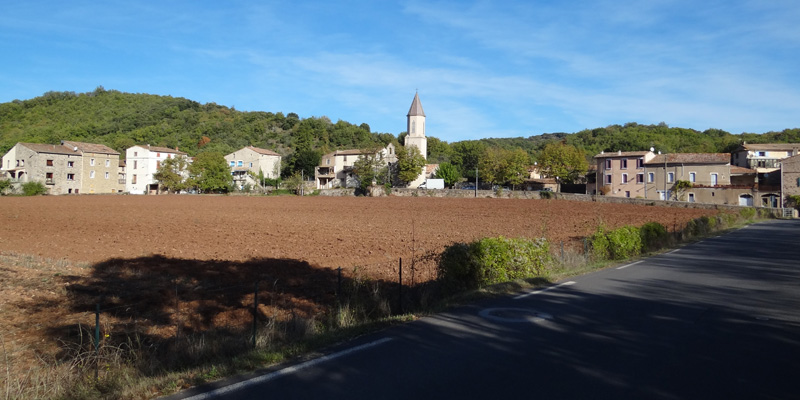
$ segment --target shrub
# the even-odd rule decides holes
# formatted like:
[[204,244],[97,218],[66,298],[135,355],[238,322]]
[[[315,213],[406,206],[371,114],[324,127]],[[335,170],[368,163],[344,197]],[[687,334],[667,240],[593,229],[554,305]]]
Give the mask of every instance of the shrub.
[[754,218],[756,214],[756,212],[755,208],[750,207],[741,209],[739,213],[742,218],[746,220],[749,220]]
[[0,195],[4,195],[7,190],[12,187],[12,183],[10,180],[4,179],[6,180],[0,180]]
[[642,247],[642,240],[639,228],[631,226],[625,226],[611,231],[607,234],[611,256],[615,260],[625,259],[640,254]]
[[545,239],[534,240],[522,238],[513,238],[498,237],[494,238],[485,238],[469,244],[455,244],[447,248],[443,253],[439,264],[438,277],[447,289],[453,291],[476,288],[497,283],[535,276],[542,273],[549,259],[549,245]]
[[542,199],[551,199],[552,197],[552,192],[548,191],[539,191],[539,197]]
[[594,258],[600,260],[604,260],[610,258],[610,244],[607,236],[605,231],[601,225],[594,234],[589,238],[589,242],[591,245],[592,250],[592,254]]
[[650,222],[643,225],[640,229],[640,233],[642,244],[642,251],[653,251],[667,246],[669,242],[669,235],[666,229],[662,224],[655,222]]
[[43,183],[36,181],[26,182],[26,183],[22,184],[22,189],[23,195],[28,196],[32,196],[43,195],[47,193],[47,188]]

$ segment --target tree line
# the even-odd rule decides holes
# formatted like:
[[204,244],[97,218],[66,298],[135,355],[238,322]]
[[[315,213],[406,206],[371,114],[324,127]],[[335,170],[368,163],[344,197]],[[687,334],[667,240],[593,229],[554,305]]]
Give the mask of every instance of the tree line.
[[[367,123],[355,124],[340,120],[334,122],[326,116],[301,118],[295,113],[254,111],[245,112],[212,103],[203,104],[179,97],[127,93],[98,87],[92,93],[50,92],[30,100],[17,100],[0,104],[0,151],[4,153],[18,142],[59,143],[62,139],[104,144],[124,154],[124,150],[136,144],[149,144],[180,149],[192,157],[205,153],[227,154],[249,145],[274,150],[283,156],[281,176],[285,178],[302,173],[311,177],[323,154],[341,149],[381,148],[392,142],[401,150],[406,132],[397,134],[372,132]],[[800,128],[788,129],[778,132],[732,134],[718,129],[697,130],[673,127],[666,124],[644,125],[631,123],[584,130],[574,133],[548,133],[522,138],[489,138],[449,143],[429,135],[427,162],[440,164],[440,175],[450,182],[475,178],[476,169],[482,178],[505,184],[516,184],[527,172],[527,168],[535,163],[545,172],[566,182],[577,179],[593,156],[603,151],[637,151],[652,148],[663,153],[682,152],[730,152],[742,143],[800,142]]]

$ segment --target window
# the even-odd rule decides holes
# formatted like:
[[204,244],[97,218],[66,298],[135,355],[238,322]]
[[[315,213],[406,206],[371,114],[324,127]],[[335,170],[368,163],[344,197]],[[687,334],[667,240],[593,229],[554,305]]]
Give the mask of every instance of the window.
[[237,166],[241,167],[243,166],[243,162],[244,161],[240,160],[237,162]]
[[610,159],[606,159],[605,162],[605,169],[612,169],[612,160]]
[[329,158],[327,159],[326,160],[326,165],[330,165],[330,158]]
[[796,181],[797,187],[800,187],[800,178],[797,178],[797,183]]
[[695,202],[695,194],[693,193],[688,193],[688,202],[693,203]]
[[674,181],[674,172],[669,172],[667,175],[667,182],[669,183],[673,183]]
[[229,165],[231,166],[229,167],[235,167],[235,161],[230,161]]
[[649,171],[647,181],[649,183],[653,183],[654,181],[654,173]]
[[93,170],[91,171],[90,172],[90,178],[93,179],[95,178],[95,171]]
[[157,169],[160,169],[161,163],[160,165],[160,161],[157,161],[156,164]]
[[623,172],[621,180],[621,184],[627,184],[628,180],[628,174]]
[[74,177],[75,175],[71,173],[67,174],[67,180],[70,181],[74,181]]
[[695,183],[696,181],[696,173],[694,172],[690,172],[689,175],[689,180],[691,183]]
[[627,169],[628,161],[627,159],[621,159],[620,162],[620,168],[623,169]]
[[90,158],[90,166],[94,166],[95,164],[95,160],[94,158]]
[[161,157],[160,152],[157,152],[157,158],[160,158]]
[[718,182],[718,174],[716,173],[712,173],[711,176],[711,185],[713,186],[717,186]]
[[344,160],[342,161],[347,162],[347,156],[344,156]]
[[73,168],[74,166],[74,161],[67,161],[67,167],[69,168]]
[[625,196],[626,198],[630,198],[631,197],[630,195],[630,191],[625,191]]
[[756,156],[760,157],[764,157],[766,156],[766,152],[764,151],[758,151],[757,153],[756,151]]
[[47,161],[46,159],[46,166],[52,167],[54,164],[52,159],[48,159]]
[[611,174],[607,174],[606,176],[605,174],[605,183],[607,184],[611,184],[612,182],[612,176]]
[[105,179],[109,179],[109,172],[105,172]]
[[249,168],[252,168],[253,167],[253,163],[251,161],[249,164]]
[[137,169],[138,161],[136,160],[134,160],[133,169]]
[[137,182],[137,176],[138,175],[134,174],[132,176],[132,184],[136,184]]
[[134,157],[138,156],[138,152],[134,152]]
[[637,160],[636,169],[643,168],[643,164],[644,162],[643,158],[639,158]]
[[110,167],[110,160],[108,159],[106,160],[105,161],[105,165],[106,167]]
[[644,174],[642,173],[638,173],[636,176],[636,183],[639,184],[643,184],[644,182]]
[[46,182],[48,183],[52,183],[53,181],[53,173],[51,172],[47,172],[46,175]]

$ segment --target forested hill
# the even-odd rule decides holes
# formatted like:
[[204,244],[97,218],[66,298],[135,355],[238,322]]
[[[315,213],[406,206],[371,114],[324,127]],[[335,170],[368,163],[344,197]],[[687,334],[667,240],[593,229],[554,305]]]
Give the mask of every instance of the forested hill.
[[[367,148],[399,141],[403,135],[371,132],[366,122],[357,125],[340,120],[334,123],[326,117],[312,117],[301,119],[296,113],[268,112],[244,112],[212,103],[204,104],[182,98],[145,94],[124,93],[99,87],[95,91],[79,94],[72,92],[49,92],[33,99],[0,104],[0,152],[4,153],[18,142],[58,143],[64,139],[105,144],[124,154],[125,149],[136,144],[149,144],[168,147],[177,147],[193,156],[202,151],[216,151],[226,154],[248,145],[275,150],[286,157],[287,166],[295,169],[301,165],[313,172],[313,167],[322,153],[344,148]],[[729,152],[741,143],[800,142],[800,129],[796,128],[778,132],[733,134],[715,129],[703,131],[659,125],[643,125],[629,123],[571,133],[553,133],[520,138],[504,138],[448,143],[431,136],[428,142],[429,162],[453,161],[457,165],[466,165],[466,159],[480,154],[486,148],[525,149],[534,160],[547,142],[561,141],[582,149],[589,158],[601,151],[634,151],[652,148],[662,152]]]
[[99,87],[93,92],[77,94],[73,92],[49,92],[33,99],[0,104],[0,152],[5,153],[18,142],[59,143],[61,139],[105,144],[123,154],[125,149],[136,144],[149,144],[173,148],[177,147],[192,156],[201,151],[217,151],[226,154],[248,145],[275,150],[286,156],[299,149],[323,151],[345,148],[363,148],[398,140],[394,134],[371,133],[368,124],[354,125],[344,121],[332,122],[326,117],[314,117],[302,119],[295,113],[269,112],[244,112],[211,103],[203,104],[183,98],[145,94],[124,93]]

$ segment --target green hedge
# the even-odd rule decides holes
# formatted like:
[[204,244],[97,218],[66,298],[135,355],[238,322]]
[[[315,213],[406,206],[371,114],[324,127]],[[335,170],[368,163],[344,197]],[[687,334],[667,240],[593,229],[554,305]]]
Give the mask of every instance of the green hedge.
[[626,226],[606,232],[602,227],[598,228],[597,232],[590,237],[590,242],[592,245],[593,255],[598,259],[608,259],[619,260],[628,258],[640,254],[642,249],[642,239],[640,229],[633,226]]
[[533,240],[522,238],[513,238],[498,237],[494,238],[485,238],[469,244],[458,243],[448,247],[443,253],[438,268],[438,278],[447,290],[454,291],[473,289],[497,283],[537,276],[543,272],[550,258],[548,242],[544,239]]

